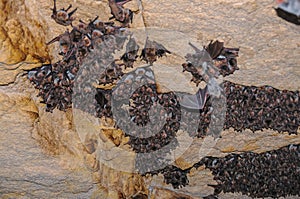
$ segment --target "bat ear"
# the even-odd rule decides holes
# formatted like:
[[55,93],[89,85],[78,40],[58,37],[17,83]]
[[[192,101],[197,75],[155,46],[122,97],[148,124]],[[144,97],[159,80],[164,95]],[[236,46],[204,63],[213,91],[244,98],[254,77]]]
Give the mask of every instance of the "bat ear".
[[50,41],[45,44],[48,45],[49,45],[55,42],[60,40],[61,36],[58,36],[56,37]]
[[100,16],[97,16],[91,21],[90,22],[92,25],[99,17]]
[[77,11],[77,8],[76,8],[67,15],[70,17]]
[[130,15],[129,13],[131,24],[133,20],[133,13],[134,12],[130,11]]

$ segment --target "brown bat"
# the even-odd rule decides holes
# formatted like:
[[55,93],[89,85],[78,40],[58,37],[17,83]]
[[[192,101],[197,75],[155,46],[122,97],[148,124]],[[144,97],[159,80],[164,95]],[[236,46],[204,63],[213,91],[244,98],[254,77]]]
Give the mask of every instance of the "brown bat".
[[76,28],[76,26],[72,28],[75,29],[76,29],[83,34],[88,34],[92,32],[92,30],[94,30],[95,29],[94,24],[95,21],[97,21],[98,17],[97,15],[92,21],[91,19],[89,23],[84,22],[83,20],[79,19],[79,23],[80,22]]
[[152,41],[147,37],[144,49],[143,49],[141,54],[140,57],[148,63],[150,63],[150,65],[154,65],[153,64],[157,59],[157,57],[161,57],[167,54],[168,53],[170,54],[171,52],[165,48],[162,44],[157,43],[156,41]]
[[93,31],[95,29],[99,30],[104,33],[106,30],[107,26],[114,26],[114,22],[104,22],[98,19],[98,15],[94,20],[90,21],[89,25]]
[[238,57],[239,48],[230,48],[224,47],[224,43],[217,40],[213,42],[212,41],[206,46],[203,47],[209,54],[213,60],[214,64],[217,68],[219,68],[220,73],[224,76],[231,74],[236,70],[238,70],[236,57]]
[[217,39],[216,41],[212,42],[214,41],[209,41],[211,42],[207,45],[209,46],[204,46],[203,48],[208,52],[212,59],[216,59],[221,53],[224,47],[224,42],[219,42]]
[[[188,53],[185,57],[187,61],[187,63],[182,64],[183,69],[183,73],[185,71],[192,73],[193,77],[191,81],[195,82],[197,86],[201,81],[205,81],[207,84],[211,77],[215,77],[217,78],[219,74],[219,70],[213,65],[213,61],[208,51],[205,49],[206,47],[202,50],[201,50],[191,43],[188,44],[195,50],[195,54]],[[217,54],[212,46],[208,47],[207,47],[213,54]]]
[[118,21],[122,23],[123,23],[124,26],[126,26],[131,22],[132,24],[133,17],[133,13],[130,9],[126,8],[123,7],[123,5],[132,0],[125,0],[117,2],[114,0],[109,0],[109,6],[111,10],[111,13],[113,16],[109,18],[111,19],[115,18]]
[[122,55],[121,59],[123,62],[126,70],[127,66],[128,67],[132,68],[133,66],[134,61],[136,61],[137,56],[138,58],[137,52],[138,54],[139,47],[137,43],[133,37],[130,37],[130,39],[126,46],[126,52]]
[[66,26],[71,25],[72,25],[72,22],[75,18],[71,16],[76,12],[77,8],[76,8],[72,11],[69,14],[68,11],[72,6],[71,3],[67,9],[61,8],[63,9],[57,10],[56,7],[56,0],[54,0],[54,5],[53,9],[51,9],[53,12],[51,16],[51,18],[55,20],[58,24]]
[[69,31],[67,30],[66,32],[56,37],[47,43],[45,44],[48,45],[49,45],[53,43],[58,41],[61,49],[61,52],[58,54],[65,54],[69,51],[72,44],[72,39]]
[[179,97],[180,105],[183,107],[190,110],[198,110],[203,109],[207,100],[209,96],[208,89],[207,85],[204,89],[199,88],[199,89],[195,95],[184,93],[178,93],[176,94],[181,97]]
[[100,74],[99,80],[100,84],[106,85],[107,84],[113,83],[116,80],[123,76],[122,67],[120,67],[124,64],[117,64],[114,60],[105,70],[104,72]]

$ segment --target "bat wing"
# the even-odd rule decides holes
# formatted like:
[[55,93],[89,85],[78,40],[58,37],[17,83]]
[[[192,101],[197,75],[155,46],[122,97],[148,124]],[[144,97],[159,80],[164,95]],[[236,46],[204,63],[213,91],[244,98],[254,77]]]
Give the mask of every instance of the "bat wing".
[[126,51],[129,52],[138,51],[139,50],[139,46],[136,41],[132,36],[126,46]]
[[182,94],[180,104],[182,107],[193,110],[198,110],[203,109],[204,106],[207,100],[208,95],[208,91],[207,86],[203,89],[199,89],[197,93],[195,95],[187,94]]
[[161,54],[163,54],[165,52],[170,54],[171,52],[168,50],[161,44],[155,41],[153,41],[154,44],[157,51]]
[[126,3],[132,1],[130,0],[115,0],[115,3],[118,5],[122,6]]
[[107,95],[111,95],[111,91],[109,90],[106,91],[106,90],[101,89],[97,88],[97,92],[95,96],[95,98],[97,102],[101,107],[102,108],[109,102],[107,98],[106,97]]
[[279,7],[274,9],[276,10],[278,16],[288,21],[297,25],[300,25],[300,1],[298,0],[290,0],[287,2],[283,2],[277,6]]
[[189,45],[194,49],[196,53],[201,53],[202,51],[190,42],[189,41]]
[[222,51],[224,46],[224,42],[219,42],[218,40],[213,42],[211,41],[207,47],[204,47],[207,52],[208,52],[212,59],[214,59],[218,57]]

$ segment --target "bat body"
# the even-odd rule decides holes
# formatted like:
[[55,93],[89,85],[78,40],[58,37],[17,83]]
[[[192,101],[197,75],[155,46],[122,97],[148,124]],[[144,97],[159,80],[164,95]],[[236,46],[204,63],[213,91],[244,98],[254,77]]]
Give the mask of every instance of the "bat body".
[[163,46],[164,45],[157,43],[159,42],[149,40],[149,38],[147,37],[144,49],[143,49],[141,54],[140,57],[148,63],[150,63],[150,65],[154,65],[153,64],[157,59],[157,57],[161,57],[167,54],[168,52],[169,54],[172,53]]
[[135,62],[137,57],[138,57],[137,53],[138,54],[139,47],[137,43],[133,37],[130,37],[130,39],[126,46],[126,52],[122,55],[121,60],[123,60],[123,62],[125,66],[125,68],[129,67],[132,68],[133,66],[134,60]]
[[113,15],[110,19],[116,18],[115,19],[118,21],[122,23],[123,23],[124,26],[127,26],[131,21],[132,23],[133,16],[133,12],[129,9],[128,8],[124,8],[123,5],[132,0],[128,0],[120,1],[116,2],[115,0],[109,0],[109,6],[111,10],[111,14]]
[[61,52],[60,50],[59,54],[65,54],[69,51],[72,44],[72,39],[70,34],[69,31],[66,31],[66,32],[56,37],[47,43],[45,44],[48,45],[49,45],[53,43],[58,41],[60,46]]
[[76,8],[72,11],[68,13],[68,10],[72,7],[71,3],[67,9],[61,8],[63,9],[57,10],[56,7],[56,0],[54,0],[54,6],[52,10],[53,12],[51,16],[51,18],[55,20],[58,24],[66,26],[71,25],[73,20],[76,18],[72,17],[72,15],[76,12],[77,8]]
[[213,42],[212,40],[208,45],[209,46],[204,46],[204,49],[208,52],[212,59],[216,59],[221,53],[224,47],[224,42],[220,42],[217,40]]

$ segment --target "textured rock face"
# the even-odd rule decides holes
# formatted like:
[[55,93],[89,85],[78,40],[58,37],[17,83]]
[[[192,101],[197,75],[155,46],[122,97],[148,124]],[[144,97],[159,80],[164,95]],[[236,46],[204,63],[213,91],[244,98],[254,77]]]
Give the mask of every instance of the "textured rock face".
[[48,49],[45,45],[45,35],[47,34],[46,29],[42,28],[46,26],[45,22],[39,13],[38,7],[34,6],[33,7],[29,1],[10,1],[2,0],[0,4],[1,11],[0,12],[1,29],[0,30],[0,43],[1,77],[0,84],[2,85],[14,82],[16,75],[23,70],[30,69],[36,65],[34,63],[49,61],[49,56]]
[[7,1],[3,0],[5,1],[1,1],[1,17],[0,19],[2,23],[1,32],[1,58],[0,56],[1,61],[7,64],[11,64],[16,63],[23,61],[33,61],[36,59],[33,57],[40,57],[47,60],[48,59],[48,51],[45,45],[44,46],[45,40],[46,29],[40,28],[45,26],[45,22],[42,18],[38,11],[39,8],[34,6],[30,6],[30,2],[25,0],[16,2],[14,1]]
[[[0,116],[0,143],[0,196],[6,198],[57,198],[122,198],[144,193],[153,198],[199,198],[213,193],[213,189],[206,184],[214,184],[213,177],[209,170],[202,168],[194,169],[188,175],[190,185],[175,191],[171,186],[164,183],[162,175],[151,177],[144,177],[134,174],[117,171],[99,163],[95,158],[97,154],[92,152],[82,144],[74,126],[72,111],[63,112],[56,110],[52,113],[47,113],[29,82],[22,75],[23,71],[39,66],[41,62],[54,62],[61,58],[57,56],[58,45],[45,46],[45,43],[66,30],[50,19],[52,3],[44,0],[38,4],[31,0],[11,1],[1,0],[0,5],[0,19],[1,23],[0,36],[0,85]],[[240,70],[225,79],[238,83],[258,86],[267,84],[280,89],[299,90],[300,80],[299,58],[300,50],[299,35],[300,27],[286,22],[276,16],[270,1],[258,1],[219,0],[202,2],[196,1],[146,1],[128,3],[133,10],[137,10],[140,2],[140,13],[134,17],[133,28],[142,27],[158,27],[173,31],[177,31],[189,38],[175,42],[171,35],[161,33],[161,42],[169,49],[183,49],[186,42],[197,40],[200,46],[205,45],[212,39],[224,40],[227,46],[241,48],[238,63]],[[300,135],[279,134],[270,130],[253,133],[247,130],[241,133],[229,130],[222,133],[222,138],[216,141],[208,139],[195,139],[191,147],[173,164],[183,169],[190,167],[199,158],[192,155],[199,155],[224,156],[229,153],[246,151],[261,152],[279,148],[291,143],[300,144]],[[106,1],[79,1],[58,2],[58,8],[65,7],[70,3],[79,8],[75,15],[86,22],[97,15],[105,21],[110,12]],[[155,68],[157,79],[170,89],[178,88],[176,76],[163,68]],[[127,142],[120,133],[106,127],[102,128],[107,128],[103,133],[115,143]],[[190,83],[185,83],[189,88],[182,86],[178,89],[192,93],[196,86]],[[220,198],[248,198],[235,194],[225,195]],[[163,59],[166,65],[173,63],[172,56]],[[178,66],[174,66],[175,70],[181,71],[180,62]],[[178,55],[184,56],[186,52],[179,52]],[[165,45],[164,39],[169,40]]]
[[33,123],[39,116],[38,108],[31,98],[29,91],[28,82],[18,81],[17,86],[13,86],[1,87],[0,92],[0,113],[1,117],[0,124],[1,128],[0,135],[1,138],[0,157],[1,164],[0,179],[1,184],[0,193],[1,198],[45,198],[49,197],[54,198],[69,198],[72,196],[82,198],[87,198],[91,196],[95,190],[90,173],[83,164],[79,157],[62,156],[59,158],[45,154],[36,140],[32,139],[31,132],[33,129]]

